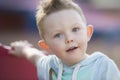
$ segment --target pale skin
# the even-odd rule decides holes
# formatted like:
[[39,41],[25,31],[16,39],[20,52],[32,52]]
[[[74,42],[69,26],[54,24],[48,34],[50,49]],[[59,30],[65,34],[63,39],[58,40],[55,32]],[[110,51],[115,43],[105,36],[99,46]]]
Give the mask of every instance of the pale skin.
[[[87,50],[87,45],[92,35],[93,31],[93,27],[92,25],[88,25],[88,26],[84,23],[81,17],[78,12],[72,9],[68,9],[66,10],[62,10],[51,14],[46,17],[45,18],[43,22],[44,28],[43,27],[44,32],[43,37],[44,35],[44,40],[41,40],[39,41],[40,47],[49,53],[55,54],[63,63],[69,66],[71,66],[79,62],[87,57],[86,48]],[[10,52],[18,56],[21,55],[23,56],[33,63],[36,64],[37,60],[43,56],[46,56],[42,54],[42,55],[39,53],[44,53],[44,52],[29,46],[25,46],[30,44],[28,43],[23,42],[25,41],[21,41],[21,46],[19,41],[11,43],[13,44],[10,45],[15,48],[15,49]],[[45,46],[42,46],[41,44],[42,42]],[[23,54],[18,54],[18,53],[22,53]],[[45,45],[46,47],[47,45],[47,49],[46,49]],[[22,45],[25,44],[27,45]]]

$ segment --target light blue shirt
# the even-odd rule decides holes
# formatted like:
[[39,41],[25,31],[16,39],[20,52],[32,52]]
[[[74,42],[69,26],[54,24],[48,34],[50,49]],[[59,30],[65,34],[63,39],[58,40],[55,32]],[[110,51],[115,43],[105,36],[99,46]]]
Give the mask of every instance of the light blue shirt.
[[[117,67],[115,63],[109,58],[105,55],[99,52],[96,52],[94,53],[84,60],[75,65],[71,66],[70,67],[64,64],[63,63],[63,68],[61,80],[72,80],[73,72],[74,71],[76,66],[79,64],[80,66],[78,70],[76,75],[74,76],[76,76],[76,80],[120,80],[120,72]],[[55,80],[57,80],[58,75],[59,71],[59,64],[62,62],[54,55],[49,55],[51,56],[47,56],[40,58],[42,59],[39,59],[36,65],[37,67],[38,76],[39,80],[49,80],[49,72],[51,68],[54,72],[52,75],[52,79]]]

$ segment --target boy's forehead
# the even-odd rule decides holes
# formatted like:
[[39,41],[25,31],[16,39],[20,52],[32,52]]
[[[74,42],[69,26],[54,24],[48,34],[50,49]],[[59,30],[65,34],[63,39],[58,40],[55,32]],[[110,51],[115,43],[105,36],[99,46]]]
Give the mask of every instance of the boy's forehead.
[[56,28],[58,26],[62,26],[60,27],[65,26],[72,26],[72,24],[79,23],[79,24],[83,24],[84,22],[81,17],[79,13],[75,10],[71,9],[67,9],[69,10],[62,10],[51,14],[46,17],[45,18],[43,22],[44,28],[44,29],[48,28],[49,30],[50,26],[52,28]]

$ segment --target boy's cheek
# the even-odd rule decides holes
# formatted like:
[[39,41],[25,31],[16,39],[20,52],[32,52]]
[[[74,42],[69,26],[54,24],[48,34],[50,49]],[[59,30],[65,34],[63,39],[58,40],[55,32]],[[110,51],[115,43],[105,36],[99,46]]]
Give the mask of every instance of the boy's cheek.
[[60,45],[56,44],[52,44],[54,45],[51,45],[51,50],[54,52],[60,52],[64,50],[63,48],[65,48],[63,46],[59,44]]

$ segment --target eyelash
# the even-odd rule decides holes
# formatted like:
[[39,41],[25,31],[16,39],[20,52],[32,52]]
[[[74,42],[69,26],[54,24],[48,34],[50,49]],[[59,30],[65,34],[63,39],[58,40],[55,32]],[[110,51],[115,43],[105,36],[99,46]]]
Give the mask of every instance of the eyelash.
[[80,28],[76,27],[75,26],[72,30],[72,32],[75,32],[79,31]]
[[54,38],[58,38],[62,35],[59,33],[58,33],[54,35]]

